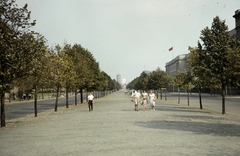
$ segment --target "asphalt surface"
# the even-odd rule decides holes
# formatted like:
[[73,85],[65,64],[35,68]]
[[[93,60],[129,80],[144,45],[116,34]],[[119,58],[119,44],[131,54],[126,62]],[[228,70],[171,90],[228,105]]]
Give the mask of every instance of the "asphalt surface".
[[95,100],[93,111],[89,112],[86,103],[77,105],[70,105],[69,108],[60,107],[57,112],[49,110],[39,113],[37,118],[30,116],[7,121],[7,127],[0,129],[0,156],[34,156],[53,155],[76,156],[80,155],[99,156],[117,155],[146,156],[157,156],[161,155],[174,156],[184,155],[188,156],[199,155],[203,156],[208,155],[231,155],[236,156],[240,155],[240,116],[231,114],[223,115],[218,111],[205,109],[201,110],[195,107],[187,106],[184,104],[177,104],[171,101],[167,101],[158,99],[156,102],[156,111],[151,111],[149,105],[147,111],[142,111],[142,105],[139,111],[134,111],[134,105],[131,101],[130,95],[125,94],[119,91],[99,99]]
[[[222,112],[222,99],[221,95],[217,94],[212,95],[208,93],[203,93],[202,96],[202,104],[204,109],[211,109],[217,111]],[[227,114],[231,114],[240,115],[240,96],[238,95],[229,95],[225,96],[225,113]],[[192,107],[200,108],[199,99],[199,94],[197,93],[191,93],[189,96],[189,105]],[[170,92],[172,93],[167,93],[167,101],[171,102],[172,103],[178,103],[178,93],[176,92]],[[188,105],[188,102],[187,93],[180,93],[180,103],[186,106]],[[165,94],[163,94],[163,100],[165,100]]]
[[[29,115],[34,116],[34,100],[32,99],[28,100],[25,100],[21,101],[17,100],[13,100],[9,103],[6,99],[5,104],[5,112],[6,120],[10,120],[19,118],[24,117]],[[46,97],[43,99],[38,99],[37,104],[37,112],[40,113],[49,110],[54,110],[56,98],[55,97],[51,98]],[[58,107],[66,107],[66,98],[64,97],[59,97],[58,100]],[[75,102],[75,97],[74,95],[70,95],[68,100],[69,104],[74,104]],[[77,103],[80,104],[80,98],[78,93],[77,99]],[[84,93],[84,95],[84,101],[86,98]]]

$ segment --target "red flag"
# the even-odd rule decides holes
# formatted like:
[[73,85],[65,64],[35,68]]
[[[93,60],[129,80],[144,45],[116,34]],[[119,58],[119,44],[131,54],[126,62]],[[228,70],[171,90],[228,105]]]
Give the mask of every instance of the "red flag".
[[169,51],[173,50],[173,47],[171,47],[170,49],[169,47]]

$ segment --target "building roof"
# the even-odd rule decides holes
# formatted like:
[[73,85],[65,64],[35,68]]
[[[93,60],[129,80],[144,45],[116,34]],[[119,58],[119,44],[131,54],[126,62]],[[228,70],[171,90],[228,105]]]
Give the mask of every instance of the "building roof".
[[175,63],[176,62],[180,60],[183,60],[188,58],[189,56],[189,54],[182,54],[180,55],[179,55],[172,60],[166,63],[166,66],[168,66]]
[[239,9],[235,11],[235,15],[232,16],[235,18],[237,18],[235,17],[240,16],[240,9]]

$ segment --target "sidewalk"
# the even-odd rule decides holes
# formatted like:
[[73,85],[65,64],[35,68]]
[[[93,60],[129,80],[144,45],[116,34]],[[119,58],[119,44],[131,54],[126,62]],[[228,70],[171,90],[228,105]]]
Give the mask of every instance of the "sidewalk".
[[96,100],[94,104],[94,111],[89,112],[86,104],[72,105],[67,109],[64,107],[58,109],[58,112],[48,111],[39,114],[37,118],[31,116],[11,121],[7,121],[7,128],[0,128],[0,156],[41,156],[45,155],[68,156],[77,156],[81,155],[86,156],[111,156],[115,155],[148,156],[158,156],[160,155],[175,156],[184,155],[184,156],[203,155],[240,155],[240,121],[239,116],[225,115],[209,110],[201,110],[194,108],[181,105],[175,104],[158,99],[157,102],[156,111],[150,111],[150,107],[146,112],[142,111],[142,106],[139,112],[134,111],[134,105],[130,100],[130,96],[119,91],[102,98]]

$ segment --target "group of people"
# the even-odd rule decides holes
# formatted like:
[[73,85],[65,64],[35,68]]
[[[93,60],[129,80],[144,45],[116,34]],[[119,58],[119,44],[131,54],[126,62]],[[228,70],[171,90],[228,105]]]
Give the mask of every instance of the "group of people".
[[[155,111],[155,103],[156,97],[152,90],[151,90],[149,94],[144,90],[143,93],[140,93],[140,90],[136,90],[132,95],[132,100],[130,101],[134,102],[135,110],[136,111],[138,111],[138,105],[143,105],[143,110],[146,111],[148,103],[149,104],[150,104],[152,112],[153,111]],[[93,111],[94,96],[93,96],[92,92],[89,92],[89,94],[87,98],[87,100],[89,111]]]
[[140,90],[136,90],[132,95],[132,100],[130,101],[134,102],[135,110],[136,111],[138,111],[138,106],[139,104],[143,105],[143,110],[146,111],[147,105],[149,103],[151,107],[151,110],[154,111],[155,111],[155,103],[156,97],[152,90],[151,90],[149,94],[144,90],[143,93],[140,93]]

